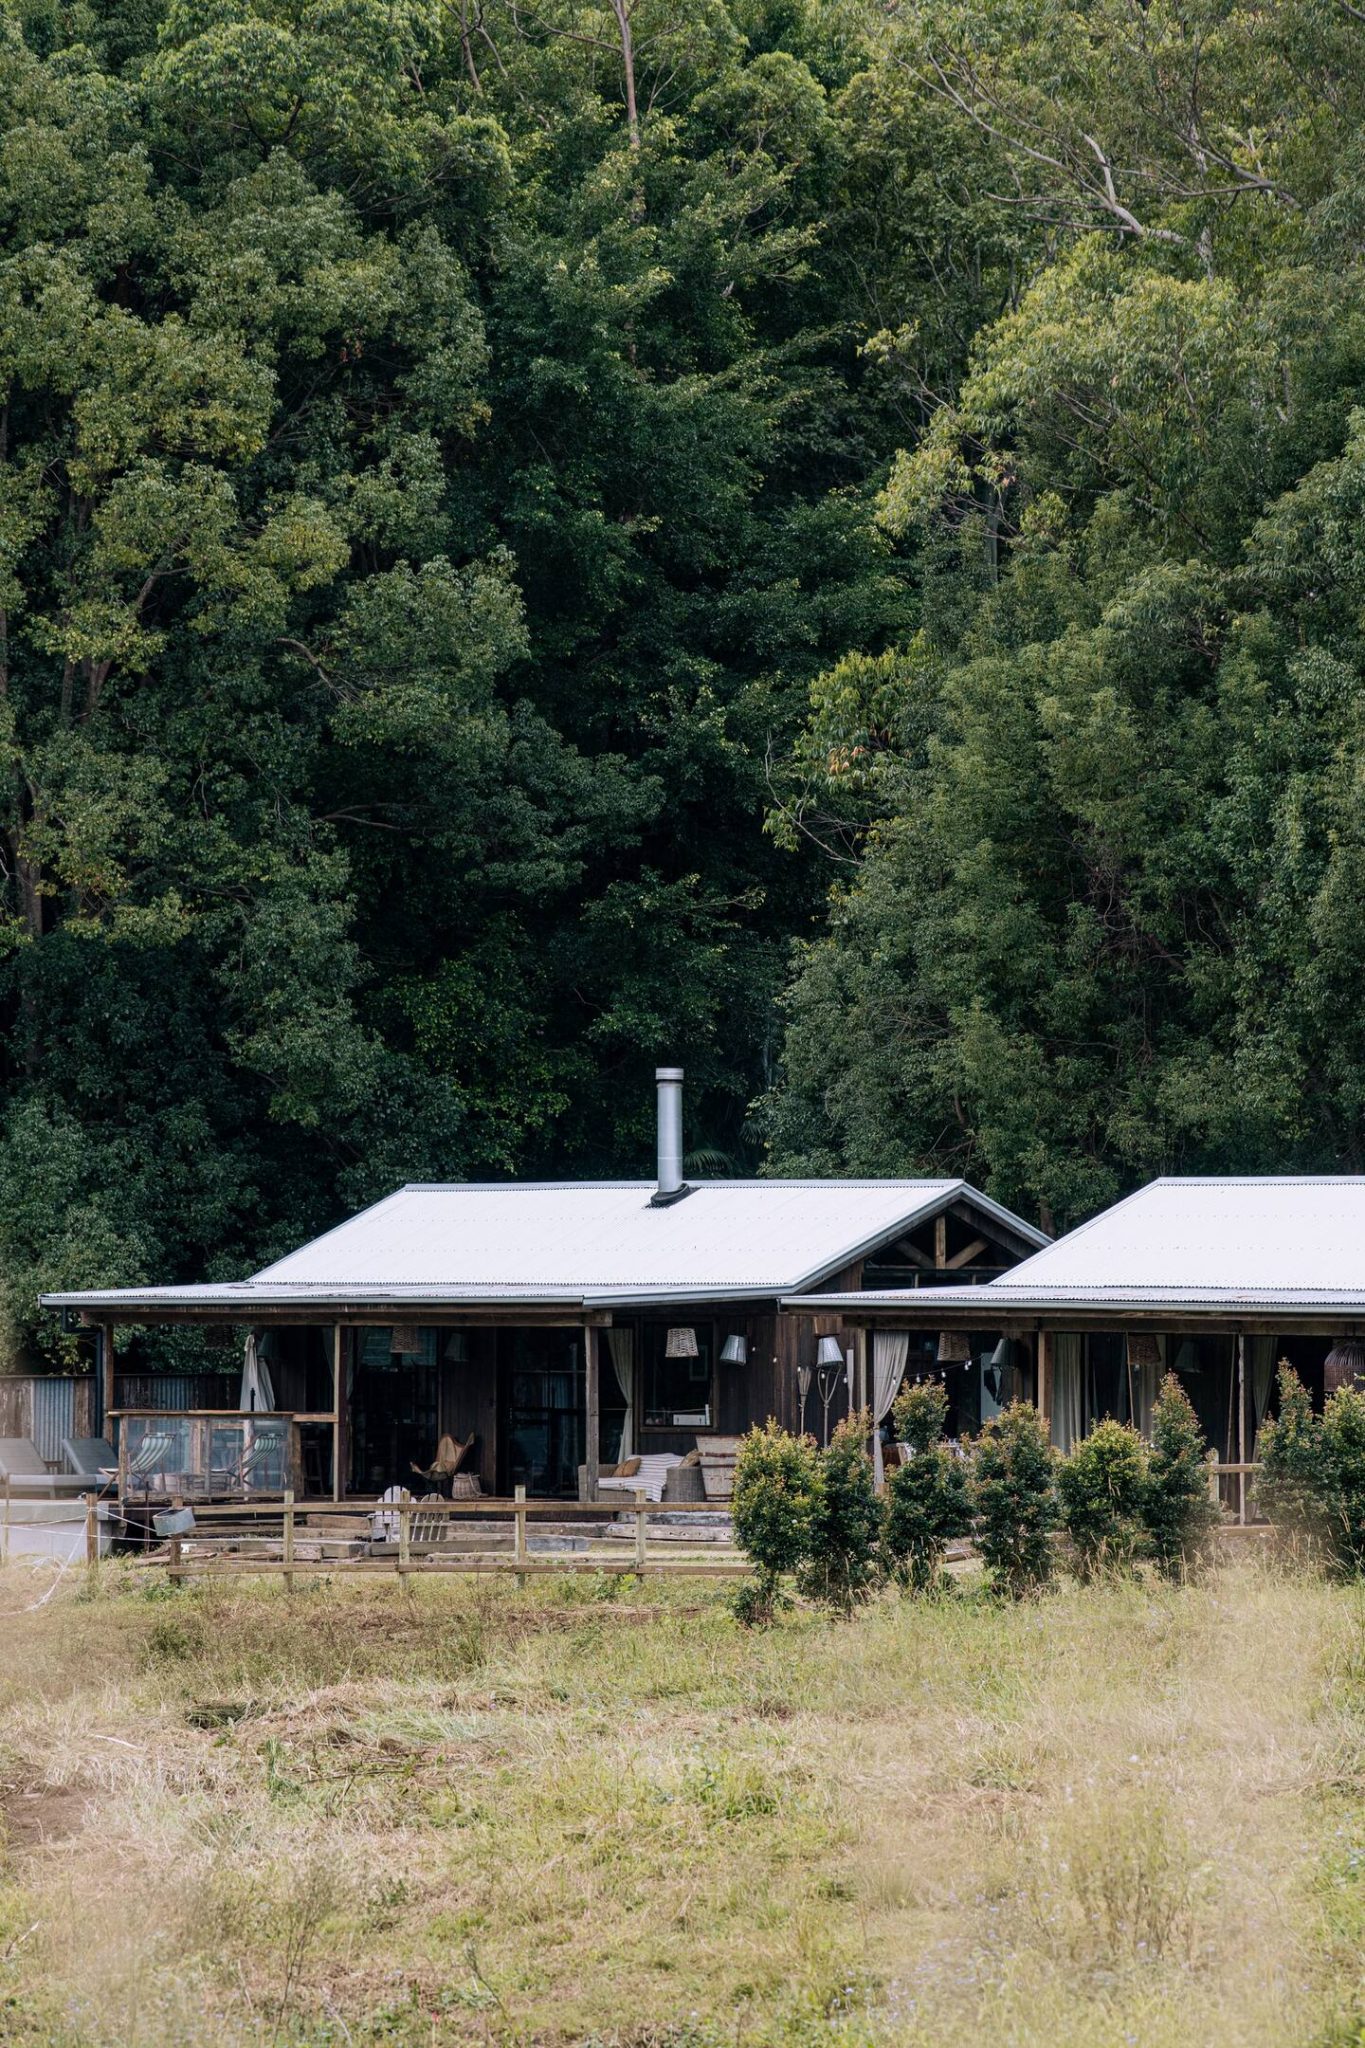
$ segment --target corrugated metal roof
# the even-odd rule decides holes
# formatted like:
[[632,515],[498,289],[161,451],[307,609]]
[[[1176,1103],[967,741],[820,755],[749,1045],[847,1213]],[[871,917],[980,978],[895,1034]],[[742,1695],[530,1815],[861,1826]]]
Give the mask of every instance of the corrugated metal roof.
[[671,1206],[651,1207],[654,1182],[409,1185],[239,1284],[46,1296],[49,1304],[102,1308],[239,1308],[245,1319],[255,1306],[329,1301],[358,1306],[387,1302],[571,1302],[593,1307],[644,1299],[762,1296],[793,1292],[827,1277],[962,1194],[1033,1244],[1046,1242],[1033,1227],[956,1180],[724,1181],[703,1183]]
[[[934,1290],[938,1307],[977,1307],[988,1327],[991,1313],[1017,1308],[1157,1308],[1165,1306],[1252,1312],[1261,1309],[1312,1310],[1365,1307],[1365,1177],[1161,1178],[982,1287]],[[915,1301],[912,1289],[860,1294],[865,1306],[884,1308]],[[807,1305],[838,1298],[807,1296]]]

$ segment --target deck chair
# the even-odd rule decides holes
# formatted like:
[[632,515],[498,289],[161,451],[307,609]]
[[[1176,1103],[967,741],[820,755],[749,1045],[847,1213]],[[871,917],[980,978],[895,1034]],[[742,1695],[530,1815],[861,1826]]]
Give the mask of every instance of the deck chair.
[[231,1467],[215,1470],[210,1476],[209,1490],[214,1493],[247,1495],[253,1483],[272,1476],[269,1469],[272,1463],[279,1460],[282,1453],[281,1438],[276,1431],[266,1431],[244,1449]]
[[145,1435],[128,1459],[126,1491],[130,1496],[140,1486],[146,1498],[150,1498],[153,1479],[164,1479],[167,1475],[167,1463],[172,1451],[173,1440],[170,1434],[157,1432]]
[[117,1456],[112,1445],[105,1437],[95,1438],[63,1438],[62,1443],[63,1454],[73,1474],[93,1480],[107,1480],[117,1475]]
[[91,1489],[89,1479],[66,1474],[52,1474],[32,1440],[25,1438],[0,1438],[0,1484],[12,1494],[49,1499]]

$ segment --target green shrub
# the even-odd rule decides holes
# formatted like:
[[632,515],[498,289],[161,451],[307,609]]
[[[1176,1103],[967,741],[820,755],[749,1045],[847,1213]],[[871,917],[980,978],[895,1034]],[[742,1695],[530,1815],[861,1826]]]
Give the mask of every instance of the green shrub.
[[882,1548],[889,1572],[912,1591],[925,1594],[938,1583],[947,1542],[968,1532],[972,1520],[966,1466],[946,1449],[941,1440],[947,1409],[946,1391],[934,1381],[903,1390],[893,1409],[898,1438],[911,1446],[909,1460],[890,1472],[883,1518]]
[[1322,1500],[1336,1562],[1343,1571],[1358,1577],[1365,1569],[1365,1390],[1351,1384],[1338,1389],[1327,1400],[1320,1428],[1322,1463]]
[[925,1380],[902,1388],[892,1407],[893,1428],[897,1441],[907,1444],[913,1453],[926,1450],[941,1443],[949,1405],[946,1387],[938,1380]]
[[1061,1521],[1073,1545],[1082,1577],[1089,1578],[1104,1572],[1120,1572],[1132,1569],[1142,1538],[1141,1512],[1146,1479],[1146,1456],[1143,1442],[1134,1428],[1106,1419],[1079,1441],[1058,1468],[1056,1484]]
[[770,1624],[780,1595],[782,1575],[796,1571],[810,1555],[820,1504],[821,1477],[816,1450],[808,1439],[793,1437],[770,1419],[765,1428],[751,1430],[741,1441],[735,1469],[732,1512],[736,1542],[755,1567],[755,1578],[739,1590],[734,1602],[735,1612],[746,1625]]
[[1255,1489],[1256,1505],[1290,1546],[1312,1552],[1328,1539],[1322,1423],[1314,1416],[1309,1393],[1287,1360],[1279,1366],[1279,1416],[1262,1424],[1256,1449],[1260,1466]]
[[871,1593],[881,1573],[878,1546],[883,1513],[876,1493],[873,1467],[866,1448],[871,1419],[866,1412],[849,1416],[837,1426],[827,1449],[818,1454],[819,1487],[808,1556],[800,1567],[799,1582],[802,1592],[847,1614]]
[[998,1590],[1016,1599],[1031,1594],[1049,1582],[1053,1564],[1050,1536],[1057,1523],[1054,1477],[1054,1456],[1044,1424],[1033,1406],[1016,1401],[986,1424],[976,1442],[972,1463],[971,1499],[978,1521],[976,1544]]
[[1153,1412],[1152,1438],[1141,1510],[1148,1554],[1162,1575],[1174,1579],[1191,1572],[1207,1553],[1209,1536],[1219,1519],[1219,1508],[1209,1496],[1205,1438],[1190,1402],[1175,1375],[1165,1375]]

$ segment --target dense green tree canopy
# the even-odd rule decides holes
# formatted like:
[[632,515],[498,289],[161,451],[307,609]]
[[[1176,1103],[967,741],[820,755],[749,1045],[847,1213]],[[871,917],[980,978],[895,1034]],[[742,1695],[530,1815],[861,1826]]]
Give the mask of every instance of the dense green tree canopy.
[[811,678],[850,644],[884,646],[908,621],[903,552],[875,522],[875,488],[899,437],[893,406],[864,379],[847,285],[827,248],[830,211],[855,206],[863,240],[885,232],[857,121],[839,111],[858,66],[857,35],[834,14],[741,18],[709,4],[588,10],[289,0],[105,0],[0,13],[0,882],[0,1247],[12,1329],[29,1323],[37,1283],[235,1270],[407,1175],[639,1167],[647,1161],[652,1062],[687,1057],[698,1141],[734,1154],[771,1049],[787,936],[818,904],[819,875],[763,835],[769,754],[789,747]]
[[965,146],[992,151],[1000,206],[1047,229],[1027,288],[976,334],[965,373],[891,467],[880,516],[916,560],[917,630],[876,660],[856,649],[817,683],[809,729],[791,764],[783,828],[815,835],[850,862],[827,936],[806,947],[788,998],[787,1084],[769,1100],[770,1127],[784,1162],[879,1171],[950,1161],[1021,1206],[1070,1222],[1157,1170],[1360,1169],[1365,1159],[1362,916],[1362,491],[1365,487],[1365,317],[1359,129],[1365,86],[1365,29],[1352,10],[1305,0],[1267,8],[1101,2],[1087,7],[924,6],[893,36],[887,55],[960,122]]
[[402,0],[8,0],[0,16],[0,1234],[7,1348],[58,1342],[32,1315],[39,1285],[235,1273],[407,1176],[639,1170],[648,1158],[652,1064],[687,1061],[691,1143],[736,1162],[858,1172],[952,1166],[1061,1223],[1159,1167],[1359,1166],[1365,1149],[1360,501],[1365,498],[1365,22],[1336,1],[920,0],[886,11],[852,0]]

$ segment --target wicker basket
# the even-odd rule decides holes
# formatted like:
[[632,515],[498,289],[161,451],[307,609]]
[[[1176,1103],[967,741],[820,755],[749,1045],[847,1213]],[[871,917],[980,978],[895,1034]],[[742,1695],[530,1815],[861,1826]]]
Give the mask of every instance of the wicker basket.
[[481,1488],[479,1478],[471,1473],[457,1472],[452,1475],[450,1498],[453,1500],[477,1498],[481,1496]]

